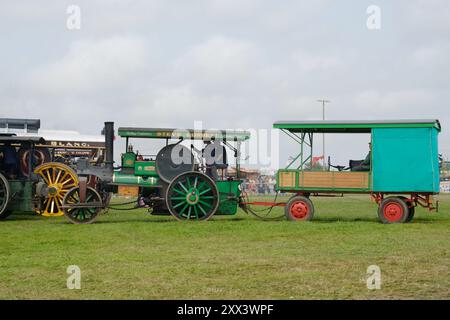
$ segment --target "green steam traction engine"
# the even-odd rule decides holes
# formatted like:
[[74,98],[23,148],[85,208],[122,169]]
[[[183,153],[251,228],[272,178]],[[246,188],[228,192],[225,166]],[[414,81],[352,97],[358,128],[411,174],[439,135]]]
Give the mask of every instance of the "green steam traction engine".
[[[240,178],[240,167],[239,163],[241,143],[250,138],[250,133],[243,131],[201,130],[203,131],[153,128],[118,128],[119,136],[126,139],[126,152],[122,154],[120,167],[113,168],[114,126],[113,122],[105,122],[105,162],[99,165],[92,165],[82,158],[76,163],[74,170],[78,179],[78,185],[65,194],[61,206],[65,215],[71,222],[79,224],[93,223],[103,209],[109,207],[111,194],[117,191],[118,185],[139,186],[138,207],[146,207],[153,215],[171,215],[180,220],[207,220],[215,214],[230,215],[236,214],[237,208],[241,201]],[[131,150],[130,139],[146,139],[165,139],[166,145],[154,156],[139,155]],[[226,148],[234,152],[236,173],[233,177],[226,174],[227,163],[226,156]],[[181,142],[198,140],[203,146],[198,150],[193,144],[186,146]],[[54,176],[58,176],[58,170],[55,166],[55,172],[50,173]],[[168,144],[172,140],[176,140],[176,143]]]

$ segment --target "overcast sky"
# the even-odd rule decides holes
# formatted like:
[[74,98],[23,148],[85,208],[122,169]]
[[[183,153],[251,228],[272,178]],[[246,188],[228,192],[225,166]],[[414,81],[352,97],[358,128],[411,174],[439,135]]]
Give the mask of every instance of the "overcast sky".
[[[316,99],[324,97],[331,100],[326,112],[328,119],[366,119],[439,118],[444,129],[440,137],[440,151],[450,157],[449,111],[450,95],[450,0],[325,1],[191,0],[132,0],[10,1],[0,0],[0,117],[40,118],[45,129],[74,129],[87,134],[98,133],[105,120],[114,120],[118,126],[179,127],[192,127],[195,120],[202,120],[205,127],[224,128],[270,128],[274,120],[321,119],[321,108]],[[338,160],[365,157],[367,136],[350,143],[348,138],[332,137],[326,139],[328,151]],[[66,25],[69,16],[66,11],[70,4],[78,5],[81,10],[81,30],[69,30]],[[381,10],[381,29],[371,31],[367,26],[367,7],[376,4]],[[283,137],[283,148],[290,150],[295,145]]]

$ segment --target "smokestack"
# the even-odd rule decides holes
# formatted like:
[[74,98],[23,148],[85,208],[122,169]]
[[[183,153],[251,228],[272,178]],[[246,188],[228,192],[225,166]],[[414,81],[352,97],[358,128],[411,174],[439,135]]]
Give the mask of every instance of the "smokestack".
[[106,147],[105,154],[105,164],[106,168],[111,170],[112,171],[113,171],[114,159],[114,122],[105,122],[105,149]]

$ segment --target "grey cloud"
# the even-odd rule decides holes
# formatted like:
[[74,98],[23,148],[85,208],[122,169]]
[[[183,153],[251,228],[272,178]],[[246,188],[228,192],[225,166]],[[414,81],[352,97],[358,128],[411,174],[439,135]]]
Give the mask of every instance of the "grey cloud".
[[[0,115],[11,117],[40,117],[45,128],[77,129],[86,133],[97,133],[105,120],[114,120],[120,125],[191,127],[194,120],[203,120],[206,127],[253,127],[270,128],[273,121],[280,119],[316,119],[321,117],[321,107],[315,100],[325,96],[333,101],[327,108],[327,117],[331,119],[434,118],[440,118],[445,129],[441,137],[441,150],[450,155],[450,136],[445,128],[450,121],[448,104],[450,93],[448,81],[450,48],[449,2],[443,0],[385,1],[308,1],[205,1],[89,1],[75,1],[82,9],[82,29],[72,33],[65,28],[66,7],[74,1],[0,2],[0,31],[2,49],[0,53]],[[366,7],[371,4],[380,5],[382,12],[382,30],[369,32],[366,27]],[[348,153],[357,154],[364,145],[362,141],[358,146],[349,147]],[[285,150],[296,147],[283,143]]]
[[67,52],[61,59],[39,67],[31,71],[27,84],[30,90],[34,90],[38,93],[56,96],[61,95],[90,93],[103,89],[117,89],[129,82],[131,77],[140,72],[145,65],[144,49],[145,45],[143,41],[138,38],[118,36],[110,38],[95,40],[96,39],[82,40],[73,42]]

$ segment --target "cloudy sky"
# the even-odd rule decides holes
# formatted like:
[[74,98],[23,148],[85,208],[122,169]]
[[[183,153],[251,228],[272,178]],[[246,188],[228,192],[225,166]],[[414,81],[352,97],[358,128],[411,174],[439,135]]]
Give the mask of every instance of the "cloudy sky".
[[[450,157],[450,136],[448,132],[450,95],[450,2],[446,0],[299,1],[229,0],[85,0],[58,1],[44,0],[0,0],[0,117],[40,118],[45,129],[75,129],[87,134],[98,133],[104,120],[114,120],[118,126],[179,127],[192,127],[195,120],[201,120],[207,128],[271,128],[273,121],[283,119],[300,120],[321,118],[321,108],[316,99],[324,97],[331,100],[326,112],[328,119],[364,119],[439,118],[444,128],[440,138],[440,151]],[[327,137],[327,152],[340,161],[365,156],[367,136],[348,143],[348,137]],[[381,8],[381,29],[372,30],[367,27],[367,9],[371,4]],[[67,29],[68,6],[75,4],[81,9],[81,30]],[[282,149],[291,150],[294,144],[283,138]]]

